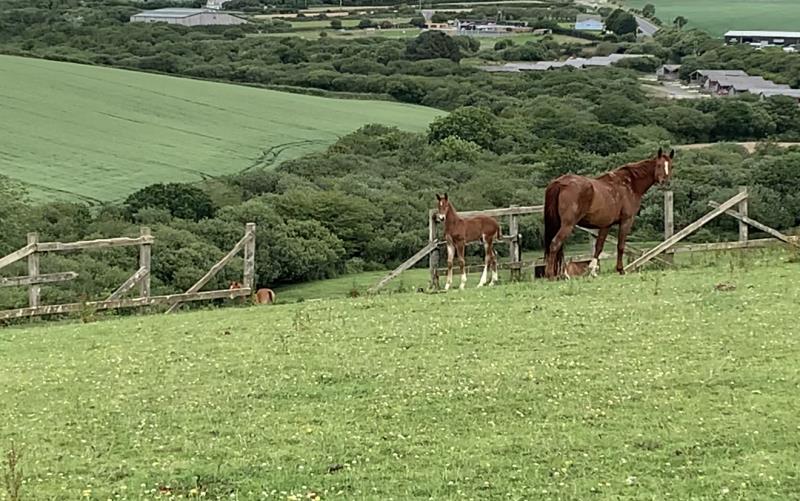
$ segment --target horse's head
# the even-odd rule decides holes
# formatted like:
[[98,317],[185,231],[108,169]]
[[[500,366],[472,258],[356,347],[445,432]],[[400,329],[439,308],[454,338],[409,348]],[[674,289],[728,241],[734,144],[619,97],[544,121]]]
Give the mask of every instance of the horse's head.
[[443,222],[446,220],[446,216],[449,210],[450,206],[447,193],[445,193],[442,195],[436,194],[437,202],[437,211],[436,217],[439,222]]
[[239,289],[243,286],[237,281],[232,281],[229,286],[229,290]]
[[674,168],[674,164],[673,160],[675,153],[674,149],[667,154],[659,147],[655,161],[655,174],[656,182],[662,185],[666,184],[672,176]]

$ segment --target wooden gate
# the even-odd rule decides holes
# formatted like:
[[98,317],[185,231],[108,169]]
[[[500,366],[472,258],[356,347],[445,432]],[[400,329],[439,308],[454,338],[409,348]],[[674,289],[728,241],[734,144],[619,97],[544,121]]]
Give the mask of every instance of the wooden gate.
[[[85,309],[101,310],[169,304],[168,313],[176,310],[182,302],[249,296],[252,292],[255,266],[255,223],[247,223],[244,235],[228,253],[185,293],[153,296],[150,291],[151,250],[155,240],[148,227],[141,228],[139,238],[126,237],[72,242],[39,242],[37,233],[29,233],[26,246],[0,259],[0,269],[27,257],[28,276],[0,278],[0,287],[28,286],[28,307],[9,310],[0,311],[0,320],[76,312]],[[51,305],[40,305],[40,284],[62,282],[75,279],[79,274],[72,272],[39,274],[39,258],[41,253],[96,249],[129,246],[139,246],[139,268],[109,296],[105,300]],[[199,291],[212,278],[238,253],[244,249],[243,288],[230,290]],[[125,299],[125,295],[138,285],[138,297]]]

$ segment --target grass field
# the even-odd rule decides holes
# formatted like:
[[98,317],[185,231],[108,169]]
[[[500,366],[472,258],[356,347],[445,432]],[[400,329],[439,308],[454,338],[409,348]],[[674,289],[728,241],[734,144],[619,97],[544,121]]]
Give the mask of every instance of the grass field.
[[625,0],[626,4],[632,7],[641,8],[649,2],[656,7],[656,14],[664,23],[671,24],[676,17],[681,15],[688,19],[689,23],[686,27],[703,29],[716,36],[720,36],[729,30],[764,30],[797,31],[800,27],[800,3],[796,0],[635,0]]
[[[800,487],[797,407],[800,349],[797,329],[800,265],[768,253],[754,253],[747,260],[735,256],[708,267],[558,283],[539,282],[435,295],[411,294],[113,320],[92,323],[8,328],[0,331],[0,449],[21,445],[24,500],[209,498],[214,499],[438,499],[571,499],[795,499]],[[720,291],[719,283],[736,285]]]
[[189,181],[237,172],[258,165],[268,165],[324,148],[341,136],[367,123],[382,123],[410,130],[423,130],[440,110],[389,102],[332,99],[112,69],[39,60],[0,56],[0,71],[5,85],[0,86],[0,174],[25,182],[37,198],[63,197],[106,201],[120,199],[132,191],[154,182]]

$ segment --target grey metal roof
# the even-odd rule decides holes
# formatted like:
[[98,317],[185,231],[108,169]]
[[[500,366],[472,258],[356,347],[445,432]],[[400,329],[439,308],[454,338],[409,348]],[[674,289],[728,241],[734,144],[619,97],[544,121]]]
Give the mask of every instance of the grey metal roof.
[[507,63],[501,66],[482,66],[481,69],[491,72],[507,72],[530,71],[543,71],[555,68],[569,67],[582,68],[594,66],[608,66],[616,62],[626,58],[637,57],[653,57],[648,55],[638,54],[613,54],[606,56],[598,56],[587,58],[578,57],[568,59],[564,61],[513,62]]
[[733,30],[725,33],[726,37],[730,36],[735,37],[754,37],[777,38],[800,38],[800,32],[769,31],[739,31]]
[[800,98],[800,89],[785,89],[769,88],[767,89],[755,89],[750,91],[751,93],[756,94],[763,95],[764,97],[777,96],[776,95],[793,97]]
[[725,69],[721,70],[696,70],[694,73],[711,78],[713,77],[734,76],[749,76],[745,71],[739,70],[728,70]]
[[153,10],[143,11],[135,15],[136,16],[171,18],[183,18],[207,12],[217,12],[204,9],[182,8],[165,8]]

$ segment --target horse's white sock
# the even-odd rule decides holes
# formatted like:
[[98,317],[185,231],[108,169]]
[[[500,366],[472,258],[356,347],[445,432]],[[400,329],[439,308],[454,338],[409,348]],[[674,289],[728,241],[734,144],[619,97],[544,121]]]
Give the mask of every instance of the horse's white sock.
[[597,258],[593,258],[590,263],[589,268],[590,274],[593,278],[597,276],[597,271],[599,267],[599,263]]
[[460,289],[464,289],[466,285],[467,277],[467,275],[465,271],[463,274],[462,272],[461,278]]
[[477,287],[481,287],[486,283],[488,271],[488,265],[485,265],[484,269]]

